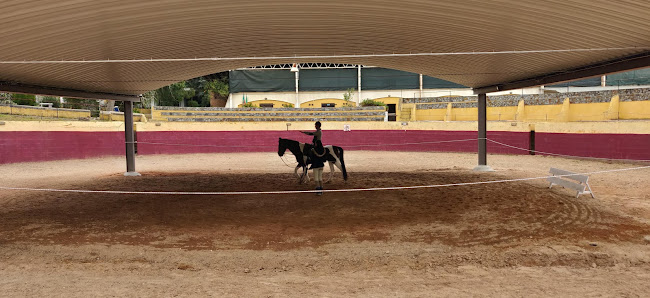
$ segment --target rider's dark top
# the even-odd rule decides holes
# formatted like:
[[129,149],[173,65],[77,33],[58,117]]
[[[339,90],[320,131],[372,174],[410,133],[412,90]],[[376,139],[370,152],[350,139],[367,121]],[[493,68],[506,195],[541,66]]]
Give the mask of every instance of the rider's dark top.
[[316,147],[316,142],[322,142],[322,131],[319,129],[313,133],[313,138],[312,142]]
[[323,168],[326,160],[326,157],[327,149],[323,147],[321,142],[320,141],[316,141],[316,146],[311,150],[310,154],[311,164],[310,169],[319,168]]
[[308,135],[313,135],[312,144],[316,145],[316,141],[318,141],[322,142],[322,131],[319,129],[313,132],[302,132]]

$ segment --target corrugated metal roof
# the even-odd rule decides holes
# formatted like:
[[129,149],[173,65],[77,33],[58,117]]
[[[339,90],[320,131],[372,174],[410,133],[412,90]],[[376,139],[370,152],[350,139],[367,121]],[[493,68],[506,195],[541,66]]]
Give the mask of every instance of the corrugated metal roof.
[[[650,1],[552,0],[503,0],[499,1],[473,0],[452,0],[434,1],[412,0],[393,1],[367,0],[296,1],[278,0],[197,1],[175,0],[152,1],[42,0],[38,1],[2,1],[0,25],[0,62],[67,60],[170,59],[224,57],[291,57],[300,56],[483,52],[516,51],[497,54],[362,57],[314,58],[307,59],[293,58],[246,60],[135,62],[55,63],[0,64],[0,81],[99,92],[138,94],[178,81],[216,72],[259,65],[302,62],[323,62],[371,65],[424,74],[472,87],[498,84],[622,58],[650,51]],[[571,51],[571,49],[601,49],[586,51]],[[570,50],[553,52],[547,50]]]

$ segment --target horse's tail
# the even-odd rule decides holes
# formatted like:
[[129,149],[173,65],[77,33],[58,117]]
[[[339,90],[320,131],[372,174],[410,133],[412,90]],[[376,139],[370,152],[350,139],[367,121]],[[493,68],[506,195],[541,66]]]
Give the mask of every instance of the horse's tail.
[[348,176],[347,173],[344,160],[344,152],[343,148],[336,146],[334,146],[336,155],[338,155],[339,159],[341,163],[341,168],[344,180],[347,181]]

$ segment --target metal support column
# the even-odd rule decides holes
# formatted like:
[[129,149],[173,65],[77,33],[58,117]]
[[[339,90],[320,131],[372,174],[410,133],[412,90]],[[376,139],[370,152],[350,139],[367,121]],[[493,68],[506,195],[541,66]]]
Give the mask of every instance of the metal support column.
[[124,112],[125,134],[126,152],[127,170],[124,174],[124,176],[140,176],[140,174],[135,171],[135,146],[133,114],[133,101],[124,101]]
[[487,161],[486,157],[487,153],[487,143],[486,139],[487,135],[486,130],[487,119],[486,106],[486,94],[481,92],[478,96],[478,165],[473,169],[476,171],[493,171],[493,169],[487,165]]

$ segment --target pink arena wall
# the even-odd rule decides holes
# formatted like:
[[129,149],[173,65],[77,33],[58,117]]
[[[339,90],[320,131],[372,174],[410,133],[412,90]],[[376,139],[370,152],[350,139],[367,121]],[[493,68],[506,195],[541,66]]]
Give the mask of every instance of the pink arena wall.
[[[278,148],[278,138],[284,138],[296,140],[302,142],[311,142],[311,137],[296,131],[185,131],[179,132],[172,131],[138,132],[138,154],[208,153],[213,152],[276,152]],[[424,131],[382,130],[364,131],[360,130],[347,132],[341,131],[323,131],[324,143],[340,146],[347,150],[415,151],[477,152],[477,132],[469,131]],[[489,132],[488,136],[497,141],[528,149],[528,133],[516,132]],[[527,152],[500,146],[488,146],[491,153],[525,154]],[[462,139],[474,139],[469,141],[457,142],[444,142]],[[423,142],[442,142],[444,143],[412,144]],[[161,144],[183,144],[192,146],[168,145]],[[408,143],[404,145],[391,145]]]
[[46,161],[50,160],[79,159],[97,157],[111,155],[125,155],[124,132],[88,132],[72,131],[68,132],[62,131],[2,131],[0,134],[0,164],[22,162]]
[[[113,155],[123,156],[125,152],[124,133],[119,131],[103,132],[61,131],[0,131],[0,164],[10,163],[68,159],[79,159]],[[279,137],[310,143],[311,137],[294,131],[151,131],[137,133],[138,145],[138,154],[169,154],[225,152],[276,152]],[[335,131],[324,131],[325,143],[338,145],[347,150],[367,150],[477,152],[477,140],[461,142],[414,144],[391,146],[393,144],[435,142],[464,139],[475,139],[477,135],[476,131],[390,130],[360,130],[351,132]],[[536,150],[553,153],[580,156],[623,159],[650,160],[650,134],[591,134],[541,133],[537,132],[536,137]],[[529,142],[529,132],[488,131],[488,138],[517,147],[528,148]],[[488,152],[504,154],[527,154],[527,151],[509,148],[488,142]],[[145,144],[152,143],[179,144],[192,146]]]
[[559,133],[537,133],[535,142],[536,146],[535,150],[545,152],[575,156],[619,159],[650,160],[650,134],[581,134]]

